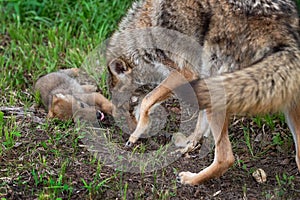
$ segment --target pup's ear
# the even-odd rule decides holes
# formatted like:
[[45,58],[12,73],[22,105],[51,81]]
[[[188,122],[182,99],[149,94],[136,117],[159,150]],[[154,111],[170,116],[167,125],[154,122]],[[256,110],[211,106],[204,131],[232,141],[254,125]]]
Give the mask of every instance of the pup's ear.
[[113,60],[109,63],[109,68],[111,72],[113,75],[118,77],[121,78],[125,75],[126,75],[130,73],[131,73],[131,68],[127,65],[126,64],[124,61],[118,58]]
[[57,95],[58,94],[54,94],[52,98],[52,102],[51,103],[53,104],[57,102],[58,100],[59,102],[59,99]]
[[54,93],[52,102],[54,103],[58,101],[63,100],[67,101],[67,99],[65,95],[58,93],[59,94],[55,94]]

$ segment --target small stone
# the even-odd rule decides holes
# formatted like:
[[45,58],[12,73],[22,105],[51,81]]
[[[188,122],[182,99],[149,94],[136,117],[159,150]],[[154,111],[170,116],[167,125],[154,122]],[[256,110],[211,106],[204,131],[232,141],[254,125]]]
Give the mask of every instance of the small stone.
[[263,135],[262,134],[258,134],[255,139],[254,141],[257,142],[261,142],[263,137]]
[[258,183],[262,183],[266,182],[267,178],[267,176],[264,170],[260,168],[258,169],[255,171],[254,171],[252,175],[254,178]]
[[133,103],[137,103],[139,99],[137,96],[132,96],[131,99],[132,104]]
[[285,159],[279,163],[282,165],[288,165],[290,161],[291,160],[287,158]]
[[213,194],[213,198],[214,197],[218,196],[221,192],[221,190],[218,191]]

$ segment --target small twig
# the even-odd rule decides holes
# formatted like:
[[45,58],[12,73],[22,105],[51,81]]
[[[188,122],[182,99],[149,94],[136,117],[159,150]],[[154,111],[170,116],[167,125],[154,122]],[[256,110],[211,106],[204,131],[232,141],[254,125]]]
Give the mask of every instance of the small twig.
[[0,107],[0,111],[4,112],[5,113],[14,113],[12,114],[17,113],[22,113],[29,112],[33,112],[36,111],[32,108],[31,108],[24,110],[24,108],[22,107]]
[[[39,117],[34,114],[35,113],[35,109],[31,108],[25,109],[22,107],[0,107],[0,111],[4,113],[6,115],[13,115],[17,117],[17,118],[21,118],[28,117],[32,118],[32,121],[39,124],[43,124],[45,120]],[[5,116],[5,118],[10,118],[6,116]]]

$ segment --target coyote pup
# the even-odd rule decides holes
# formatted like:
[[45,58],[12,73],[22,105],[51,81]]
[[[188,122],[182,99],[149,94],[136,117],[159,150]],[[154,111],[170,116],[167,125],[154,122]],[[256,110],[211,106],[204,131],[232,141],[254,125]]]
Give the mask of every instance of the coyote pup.
[[39,78],[35,85],[35,90],[39,92],[41,97],[42,102],[48,111],[47,118],[57,118],[62,120],[75,119],[79,119],[90,120],[103,117],[102,111],[110,115],[112,111],[112,104],[103,96],[99,93],[95,92],[96,91],[96,87],[92,85],[81,85],[74,79],[71,77],[77,76],[80,70],[76,68],[61,70],[60,71],[51,73]]
[[[149,110],[156,104],[166,99],[173,93],[184,93],[187,99],[197,97],[199,108],[206,110],[207,119],[215,141],[215,159],[211,165],[198,173],[184,172],[179,173],[179,179],[182,184],[196,185],[212,178],[218,177],[225,173],[234,162],[234,157],[228,135],[229,116],[233,114],[256,114],[283,111],[294,138],[296,150],[296,163],[300,171],[300,42],[298,14],[295,4],[292,0],[257,0],[253,1],[245,0],[142,0],[134,5],[120,24],[119,30],[114,33],[108,46],[108,66],[111,76],[110,83],[112,90],[121,91],[125,97],[129,97],[137,87],[143,84],[150,79],[158,85],[142,101],[139,111],[137,127],[129,138],[128,145],[135,143],[142,133],[146,131],[149,125]],[[183,34],[191,39],[189,44],[187,39],[179,34]],[[195,93],[185,89],[192,86]],[[145,80],[148,73],[153,75]]]

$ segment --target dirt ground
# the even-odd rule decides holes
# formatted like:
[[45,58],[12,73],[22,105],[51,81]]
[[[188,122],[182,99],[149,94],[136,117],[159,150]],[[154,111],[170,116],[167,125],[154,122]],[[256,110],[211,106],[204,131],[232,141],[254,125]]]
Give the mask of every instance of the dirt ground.
[[[205,156],[203,156],[203,149],[199,148],[183,156],[163,169],[150,173],[146,173],[145,175],[125,173],[122,179],[124,183],[128,183],[127,199],[150,199],[161,198],[161,195],[153,196],[153,184],[157,190],[164,189],[174,195],[166,199],[264,199],[300,199],[300,181],[299,172],[296,165],[294,157],[295,153],[293,141],[288,128],[284,122],[283,124],[282,116],[271,116],[272,121],[269,125],[259,123],[257,120],[243,117],[233,117],[229,132],[233,148],[236,161],[233,167],[221,177],[217,179],[211,180],[199,186],[185,186],[176,182],[176,177],[179,172],[184,171],[198,172],[211,164],[214,156],[213,149]],[[155,138],[143,139],[136,144],[148,144],[148,148],[153,148],[153,139],[161,144],[167,143],[171,137],[166,133],[160,133]],[[169,132],[176,132],[176,125],[180,119],[176,106],[167,103],[163,106],[172,111],[168,116],[175,114],[175,121],[171,122]],[[267,181],[263,183],[258,183],[251,174],[259,168],[264,170],[267,175]],[[120,198],[107,189],[104,197],[110,199]],[[137,191],[143,191],[141,196],[137,196]],[[124,143],[128,136],[123,137]],[[260,127],[256,124],[260,124]]]
[[[48,147],[63,152],[60,160],[55,156],[50,155],[44,148],[34,146],[40,141],[47,141],[56,130],[55,123],[50,124],[47,130],[37,128],[40,119],[45,118],[45,112],[41,110],[35,110],[33,115],[20,119],[17,123],[21,126],[24,133],[19,140],[20,145],[0,158],[0,167],[3,171],[16,164],[16,174],[11,176],[11,180],[7,180],[6,199],[36,199],[39,191],[43,190],[42,185],[35,185],[31,171],[25,167],[27,162],[35,162],[35,155],[23,154],[33,148],[38,155],[46,156],[51,167],[46,169],[39,163],[35,164],[40,172],[45,171],[50,171],[55,175],[62,161],[67,157],[69,162],[63,179],[71,181],[73,189],[71,195],[62,193],[64,199],[125,199],[151,199],[247,199],[251,200],[260,199],[300,199],[300,178],[294,157],[295,153],[293,141],[287,128],[278,118],[274,118],[274,125],[272,129],[265,125],[258,127],[254,121],[247,118],[233,118],[229,131],[236,161],[233,167],[221,177],[207,182],[198,186],[184,186],[176,181],[176,175],[181,171],[197,172],[206,167],[213,161],[213,151],[209,152],[204,158],[199,156],[199,148],[171,163],[167,167],[152,172],[140,173],[133,173],[118,171],[110,167],[102,165],[100,175],[102,180],[109,178],[108,182],[99,191],[89,192],[84,188],[81,179],[92,181],[98,172],[97,165],[87,163],[91,156],[80,139],[74,148],[74,137],[70,136],[61,139],[58,144]],[[140,140],[137,145],[145,144],[149,149],[154,148],[151,141],[155,140],[162,144],[170,140],[170,135],[162,133],[151,138]],[[267,175],[267,180],[264,184],[256,182],[252,176],[252,172],[259,168],[263,169]],[[121,149],[128,138],[128,135],[117,136]],[[24,184],[16,184],[16,178],[21,175]],[[113,122],[107,117],[107,121],[102,122],[105,127]],[[74,124],[70,123],[68,129],[74,128]],[[249,138],[251,147],[247,143]],[[127,149],[128,152],[134,149]]]

